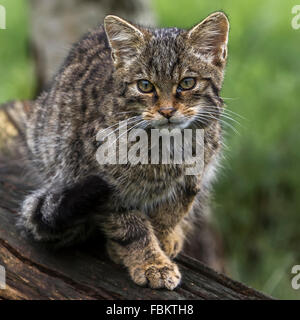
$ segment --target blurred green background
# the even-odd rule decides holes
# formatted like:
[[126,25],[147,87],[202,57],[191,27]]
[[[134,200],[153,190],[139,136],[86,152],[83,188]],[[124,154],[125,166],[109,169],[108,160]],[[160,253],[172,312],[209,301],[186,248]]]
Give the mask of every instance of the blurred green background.
[[29,49],[28,26],[29,20],[27,0],[0,0],[0,5],[4,6],[6,10],[6,30],[0,30],[0,103],[18,98],[26,99],[31,98],[34,93],[35,84],[33,63],[30,58]]
[[[300,299],[300,292],[291,288],[291,269],[293,265],[300,264],[300,154],[299,142],[300,122],[299,102],[300,98],[300,30],[293,30],[291,26],[292,15],[291,10],[297,1],[268,0],[264,1],[254,0],[248,1],[152,0],[160,26],[190,27],[200,21],[213,11],[222,10],[228,14],[231,25],[229,44],[229,60],[222,94],[229,109],[244,117],[233,116],[240,124],[230,122],[240,134],[235,133],[230,127],[227,128],[225,157],[218,181],[215,186],[214,221],[223,238],[228,272],[233,278],[279,298]],[[33,63],[30,59],[28,47],[28,15],[26,1],[0,0],[7,9],[8,30],[0,30],[0,103],[15,98],[30,98],[34,93],[35,87]]]

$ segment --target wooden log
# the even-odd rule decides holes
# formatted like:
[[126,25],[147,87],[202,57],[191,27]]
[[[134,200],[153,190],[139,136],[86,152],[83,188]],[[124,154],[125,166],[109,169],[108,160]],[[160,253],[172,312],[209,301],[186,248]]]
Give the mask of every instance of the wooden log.
[[200,262],[190,257],[183,255],[176,259],[183,276],[182,284],[173,291],[161,290],[154,290],[137,286],[130,279],[124,268],[111,262],[106,256],[103,246],[103,238],[97,236],[86,244],[58,251],[54,251],[42,245],[23,238],[15,227],[15,221],[22,198],[31,190],[30,178],[23,173],[17,156],[14,160],[10,157],[9,161],[2,156],[0,160],[0,264],[6,268],[6,290],[0,290],[0,299],[85,299],[89,300],[98,299],[108,300],[113,299],[121,300],[130,299],[158,299],[162,300],[179,299],[272,299],[267,296],[209,268]]

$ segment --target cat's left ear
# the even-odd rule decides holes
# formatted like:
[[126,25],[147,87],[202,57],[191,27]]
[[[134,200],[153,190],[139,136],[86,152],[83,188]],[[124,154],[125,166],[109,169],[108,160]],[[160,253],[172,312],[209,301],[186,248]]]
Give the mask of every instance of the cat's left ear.
[[120,64],[128,62],[136,56],[144,45],[145,44],[144,33],[132,24],[116,16],[109,15],[104,18],[104,26],[107,36],[112,52],[112,56],[115,66],[117,66]]
[[229,22],[227,16],[222,12],[217,12],[212,14],[205,19],[200,23],[191,29],[187,34],[187,41],[189,46],[195,54],[201,56],[201,55],[213,64],[220,67],[224,67],[227,57],[227,46],[229,30]]

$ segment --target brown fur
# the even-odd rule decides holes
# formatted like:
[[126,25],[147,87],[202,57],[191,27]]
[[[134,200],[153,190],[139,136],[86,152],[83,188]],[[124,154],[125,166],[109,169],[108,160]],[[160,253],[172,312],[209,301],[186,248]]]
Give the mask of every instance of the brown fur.
[[[72,49],[68,58],[48,89],[37,99],[27,120],[26,137],[30,158],[41,182],[40,189],[28,196],[23,205],[19,225],[37,240],[57,241],[65,245],[89,235],[93,229],[100,228],[107,237],[107,249],[113,260],[126,266],[134,282],[140,285],[148,284],[153,288],[163,288],[173,289],[180,283],[180,273],[175,263],[171,261],[182,249],[184,240],[191,228],[195,213],[203,213],[207,205],[210,186],[219,155],[221,143],[221,129],[219,121],[223,108],[219,94],[222,84],[227,54],[228,21],[224,13],[215,13],[189,31],[174,28],[164,29],[152,29],[134,25],[114,16],[105,17],[105,27],[101,26],[88,34]],[[201,175],[191,176],[185,175],[185,165],[164,164],[116,165],[98,165],[95,155],[98,147],[96,136],[99,130],[112,126],[116,128],[117,123],[133,116],[140,117],[148,134],[151,128],[170,127],[204,129],[204,171]],[[156,90],[150,93],[143,93],[137,89],[137,80],[148,79]],[[184,77],[195,77],[196,85],[192,90],[180,90],[179,83]],[[167,125],[164,113],[170,107],[174,112]]]

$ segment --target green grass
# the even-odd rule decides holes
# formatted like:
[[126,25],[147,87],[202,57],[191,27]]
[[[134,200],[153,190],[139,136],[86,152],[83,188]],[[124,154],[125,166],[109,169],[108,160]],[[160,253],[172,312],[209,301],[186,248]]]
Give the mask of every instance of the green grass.
[[28,5],[26,0],[0,0],[0,4],[6,8],[6,30],[0,30],[0,103],[17,98],[24,99],[31,98],[34,90],[34,72],[33,65],[29,57],[28,24]]
[[213,11],[222,10],[228,14],[231,25],[229,45],[229,59],[222,96],[232,98],[226,101],[228,108],[242,115],[247,120],[239,119],[241,126],[234,125],[241,135],[237,135],[228,127],[226,142],[228,149],[219,180],[215,187],[215,224],[223,235],[227,260],[230,274],[236,279],[279,298],[300,299],[300,290],[296,291],[291,288],[291,267],[295,264],[300,264],[300,150],[299,146],[300,116],[299,110],[300,92],[300,30],[291,29],[292,8],[298,2],[277,0],[257,1],[201,1],[155,0],[160,26],[169,26],[190,27],[200,21]]

